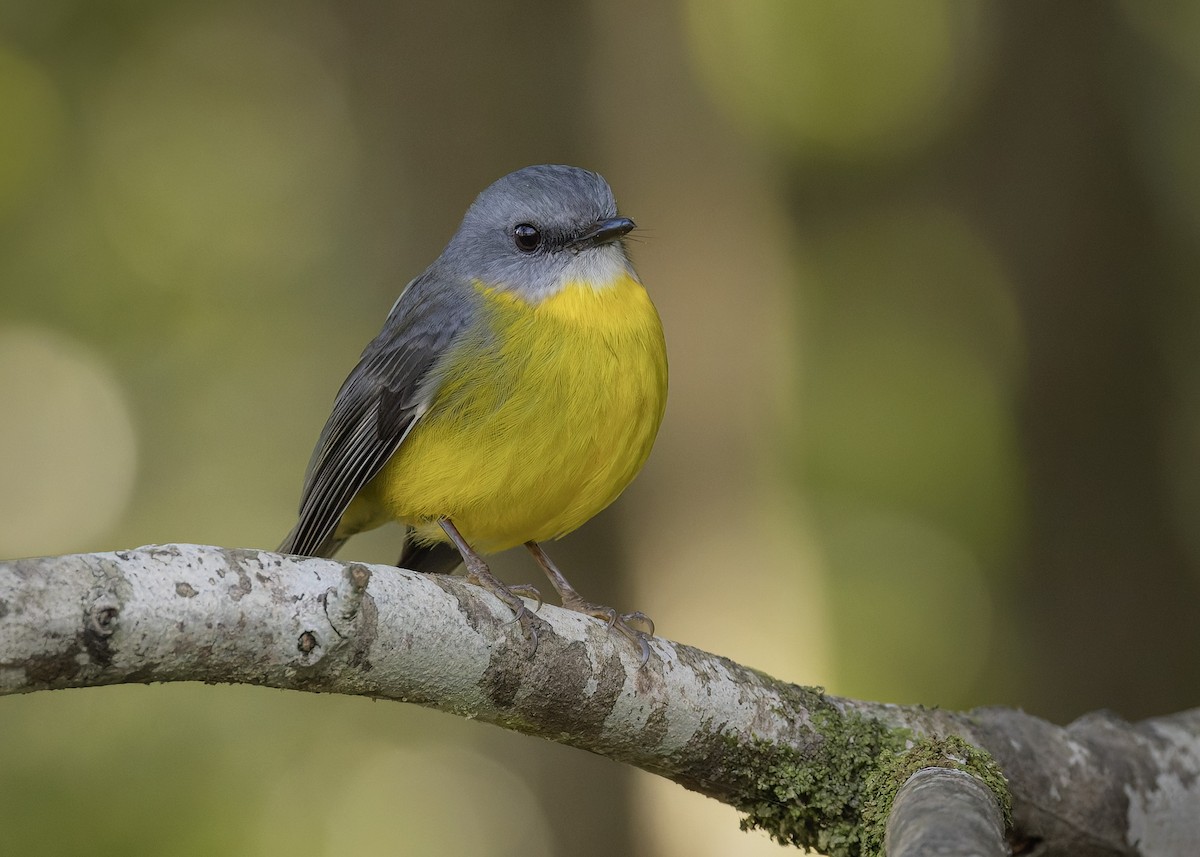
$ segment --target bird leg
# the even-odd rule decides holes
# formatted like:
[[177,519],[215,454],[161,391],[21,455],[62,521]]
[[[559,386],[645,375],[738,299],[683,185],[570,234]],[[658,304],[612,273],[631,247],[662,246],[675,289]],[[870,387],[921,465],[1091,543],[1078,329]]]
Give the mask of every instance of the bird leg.
[[[583,613],[605,621],[611,630],[615,630],[639,646],[642,666],[646,664],[650,655],[648,637],[654,635],[654,623],[645,614],[638,611],[630,613],[620,614],[613,608],[594,604],[583,599],[569,583],[537,542],[529,541],[524,544],[543,570],[560,596],[563,608]],[[634,627],[632,623],[644,626],[645,630]]]
[[439,524],[461,555],[467,571],[466,580],[487,590],[512,609],[514,617],[531,640],[533,646],[530,656],[536,653],[539,636],[536,617],[526,607],[520,596],[536,599],[540,608],[542,600],[537,588],[527,585],[508,586],[493,575],[483,558],[473,550],[449,518],[440,518]]

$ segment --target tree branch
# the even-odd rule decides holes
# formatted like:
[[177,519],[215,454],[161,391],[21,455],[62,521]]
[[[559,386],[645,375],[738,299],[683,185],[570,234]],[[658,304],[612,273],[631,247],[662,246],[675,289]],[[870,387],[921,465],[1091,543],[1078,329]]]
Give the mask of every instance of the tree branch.
[[950,768],[931,767],[920,769],[901,787],[894,801],[887,825],[886,852],[890,857],[919,857],[932,854],[959,855],[963,857],[1002,857],[1010,853],[1004,839],[1005,823],[992,791],[968,773]]
[[261,551],[170,545],[117,552],[0,562],[0,694],[134,682],[180,681],[233,682],[415,702],[600,753],[671,779],[747,812],[746,826],[762,826],[783,842],[814,846],[830,854],[870,853],[879,846],[895,793],[915,769],[931,765],[966,770],[1001,804],[1011,790],[1014,824],[1011,840],[1037,854],[1191,854],[1200,852],[1200,709],[1131,726],[1109,715],[1089,716],[1063,729],[1012,709],[992,708],[960,713],[855,701],[779,681],[715,655],[655,637],[650,662],[640,670],[637,650],[596,620],[546,605],[539,614],[546,623],[536,656],[501,602],[459,579],[376,566],[283,556]]

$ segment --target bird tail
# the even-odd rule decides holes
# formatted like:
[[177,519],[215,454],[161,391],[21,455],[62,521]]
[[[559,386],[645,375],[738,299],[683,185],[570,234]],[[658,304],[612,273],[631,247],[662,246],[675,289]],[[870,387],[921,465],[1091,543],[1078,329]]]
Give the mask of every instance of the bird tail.
[[300,526],[296,525],[276,551],[282,554],[310,556],[325,558],[332,558],[348,539],[347,537],[339,538],[332,534],[323,541],[314,551],[309,552],[297,551]]
[[[462,558],[456,548],[449,543],[439,542],[428,545],[419,544],[411,540],[411,532],[410,539],[406,540],[397,564],[399,567],[426,573],[435,573],[446,574],[453,573],[462,562]],[[288,535],[276,551],[282,554],[310,556],[325,558],[332,558],[345,543],[349,537],[338,537],[332,534],[323,541],[316,550],[310,553],[298,552],[297,547],[299,523]]]
[[462,557],[454,546],[445,542],[438,542],[428,545],[420,545],[409,539],[405,544],[397,563],[399,567],[426,573],[450,574],[462,563]]

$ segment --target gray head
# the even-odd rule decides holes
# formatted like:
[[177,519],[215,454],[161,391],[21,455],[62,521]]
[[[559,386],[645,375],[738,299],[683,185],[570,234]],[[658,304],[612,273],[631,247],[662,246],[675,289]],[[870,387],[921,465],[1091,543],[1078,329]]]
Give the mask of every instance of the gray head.
[[561,165],[537,165],[518,170],[499,179],[480,194],[464,216],[463,222],[434,266],[450,276],[520,293],[532,301],[551,296],[566,282],[588,282],[602,288],[621,274],[635,276],[620,239],[635,226],[631,220],[619,217],[611,189],[600,175],[583,169]]

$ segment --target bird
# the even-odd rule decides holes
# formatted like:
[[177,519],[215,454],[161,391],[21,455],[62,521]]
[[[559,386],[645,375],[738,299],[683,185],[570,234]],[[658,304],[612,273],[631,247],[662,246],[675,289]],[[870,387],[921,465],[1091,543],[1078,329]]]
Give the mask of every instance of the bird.
[[278,551],[290,555],[330,557],[353,535],[396,520],[407,528],[398,566],[428,573],[450,573],[464,563],[468,579],[509,605],[537,651],[538,625],[521,596],[542,601],[536,587],[505,584],[493,575],[484,556],[524,544],[558,593],[563,607],[601,619],[639,647],[643,666],[655,626],[642,612],[622,613],[582,598],[541,546],[577,529],[620,496],[646,462],[664,416],[668,385],[667,353],[660,316],[628,257],[625,239],[637,224],[619,214],[610,185],[596,172],[565,165],[543,163],[503,175],[477,196],[438,258],[400,292],[380,332],[366,347],[338,392],[306,471],[298,519]]

